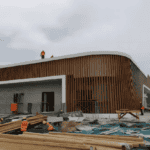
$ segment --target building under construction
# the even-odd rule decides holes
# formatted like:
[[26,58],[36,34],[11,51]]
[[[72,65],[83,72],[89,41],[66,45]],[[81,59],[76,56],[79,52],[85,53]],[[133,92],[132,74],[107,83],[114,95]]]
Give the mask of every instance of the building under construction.
[[93,52],[89,52],[77,54],[58,57],[47,58],[35,61],[26,62],[22,63],[9,65],[0,67],[0,113],[2,114],[6,113],[7,114],[12,113],[10,108],[12,103],[17,103],[18,108],[18,112],[22,113],[26,111],[30,113],[43,112],[50,112],[57,111],[60,109],[69,112],[77,110],[81,110],[85,113],[115,113],[116,110],[123,109],[140,109],[140,101],[146,107],[150,107],[150,78],[145,76],[140,69],[132,59],[129,55],[119,52],[114,52],[110,51],[108,52],[97,51]]

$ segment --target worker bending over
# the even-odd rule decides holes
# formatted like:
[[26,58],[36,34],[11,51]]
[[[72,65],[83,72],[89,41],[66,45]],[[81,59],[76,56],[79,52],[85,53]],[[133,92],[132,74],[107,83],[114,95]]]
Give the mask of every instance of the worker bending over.
[[43,121],[43,124],[49,125],[48,126],[47,130],[50,131],[54,130],[53,126],[47,122],[45,121]]

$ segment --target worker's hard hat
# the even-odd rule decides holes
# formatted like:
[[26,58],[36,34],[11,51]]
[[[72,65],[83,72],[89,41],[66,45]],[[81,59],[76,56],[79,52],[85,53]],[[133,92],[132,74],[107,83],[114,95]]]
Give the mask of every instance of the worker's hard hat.
[[43,124],[46,124],[46,121],[43,121]]
[[23,117],[23,119],[26,119],[26,117]]

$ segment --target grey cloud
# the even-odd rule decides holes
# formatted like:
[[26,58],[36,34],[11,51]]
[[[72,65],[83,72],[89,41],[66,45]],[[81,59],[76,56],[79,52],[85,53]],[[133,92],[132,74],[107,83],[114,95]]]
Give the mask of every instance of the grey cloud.
[[43,31],[46,35],[51,41],[59,41],[66,37],[71,36],[76,32],[80,30],[85,26],[85,22],[83,21],[85,17],[84,17],[81,15],[72,15],[74,16],[70,16],[70,18],[68,18],[65,24],[60,27],[46,27],[42,29]]
[[92,8],[90,4],[90,3],[86,5],[83,5],[79,3],[78,4],[74,3],[76,5],[73,5],[73,9],[69,10],[65,10],[62,14],[58,19],[58,25],[55,27],[41,27],[41,30],[46,34],[47,38],[54,42],[57,42],[69,36],[73,36],[76,32],[78,32],[82,30],[86,30],[91,25],[94,18],[95,18],[94,15],[96,13],[93,6]]

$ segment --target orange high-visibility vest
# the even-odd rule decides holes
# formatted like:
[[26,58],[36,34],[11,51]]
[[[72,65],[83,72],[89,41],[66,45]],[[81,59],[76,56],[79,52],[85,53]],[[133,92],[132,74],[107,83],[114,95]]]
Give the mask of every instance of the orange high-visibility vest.
[[26,131],[27,130],[28,122],[27,121],[23,121],[21,125],[21,131]]
[[41,53],[42,56],[46,54],[45,53],[43,50]]
[[49,125],[48,130],[49,131],[50,131],[54,129],[52,125],[48,123],[46,124]]
[[141,109],[144,109],[144,107],[143,105]]

